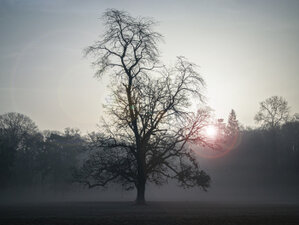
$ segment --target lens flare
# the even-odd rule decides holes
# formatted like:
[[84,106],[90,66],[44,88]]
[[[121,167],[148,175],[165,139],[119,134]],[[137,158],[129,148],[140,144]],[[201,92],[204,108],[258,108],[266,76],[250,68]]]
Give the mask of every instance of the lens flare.
[[[193,151],[198,155],[203,158],[212,159],[223,157],[230,153],[230,152],[238,147],[241,141],[242,137],[241,133],[239,132],[236,133],[230,137],[227,137],[225,141],[221,144],[221,148],[219,149],[214,149],[207,147],[204,146],[202,147],[193,148]],[[217,128],[216,129],[216,136],[213,137],[217,137]]]
[[206,131],[206,135],[210,138],[215,138],[217,134],[217,128],[215,126],[211,125],[207,127],[205,133]]

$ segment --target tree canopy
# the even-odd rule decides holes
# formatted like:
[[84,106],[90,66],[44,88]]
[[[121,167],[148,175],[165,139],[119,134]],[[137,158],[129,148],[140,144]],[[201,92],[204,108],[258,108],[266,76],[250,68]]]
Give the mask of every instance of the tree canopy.
[[261,124],[263,128],[271,129],[276,128],[280,126],[284,123],[288,121],[290,118],[290,110],[288,106],[288,102],[282,97],[277,96],[273,96],[268,98],[260,103],[260,108],[254,119],[255,119],[256,122]]

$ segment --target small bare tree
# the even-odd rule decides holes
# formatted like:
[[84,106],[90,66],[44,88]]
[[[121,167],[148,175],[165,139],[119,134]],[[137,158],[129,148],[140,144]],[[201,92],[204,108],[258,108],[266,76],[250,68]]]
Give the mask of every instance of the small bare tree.
[[106,31],[102,39],[86,49],[86,54],[91,54],[97,58],[93,64],[99,68],[96,74],[97,78],[107,73],[112,79],[110,104],[106,105],[106,116],[104,121],[102,133],[94,133],[90,135],[90,147],[93,152],[80,170],[75,173],[76,180],[90,187],[105,186],[111,182],[121,183],[126,189],[137,188],[137,204],[145,204],[145,186],[147,181],[160,185],[164,183],[169,179],[175,179],[184,187],[191,187],[198,186],[205,190],[209,187],[210,178],[204,171],[200,169],[189,143],[211,145],[204,136],[203,129],[209,124],[210,115],[208,110],[202,109],[195,114],[187,111],[192,95],[202,99],[202,89],[204,85],[204,81],[196,70],[196,65],[187,61],[184,57],[178,57],[177,62],[172,68],[168,68],[159,66],[159,52],[156,44],[161,40],[161,35],[152,30],[154,24],[152,20],[144,18],[134,18],[125,12],[116,10],[107,10],[103,17]]
[[269,98],[268,98],[264,101],[260,103],[260,108],[259,112],[255,115],[255,118],[254,118],[256,122],[261,124],[263,128],[272,129],[276,128],[280,126],[284,123],[288,121],[290,117],[289,112],[290,114],[290,108],[288,107],[288,103],[283,97],[273,96]]
[[283,97],[273,96],[268,98],[264,101],[260,103],[260,111],[256,114],[255,119],[256,122],[261,124],[263,128],[267,129],[269,132],[271,144],[270,155],[270,159],[268,162],[270,168],[276,168],[280,163],[280,156],[281,152],[279,150],[277,140],[278,142],[278,128],[290,119],[290,108],[288,107],[288,103]]

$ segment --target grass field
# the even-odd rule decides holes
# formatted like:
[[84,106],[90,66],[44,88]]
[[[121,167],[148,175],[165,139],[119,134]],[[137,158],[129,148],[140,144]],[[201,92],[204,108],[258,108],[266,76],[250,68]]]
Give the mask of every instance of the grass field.
[[224,225],[252,224],[255,225],[281,225],[286,224],[299,225],[299,205],[287,205],[245,204],[229,204],[211,203],[189,202],[150,202],[145,206],[137,206],[129,202],[49,202],[47,203],[28,203],[5,205],[0,205],[0,224],[6,225],[15,224],[24,224],[28,225],[45,224],[49,225],[60,224],[92,225],[97,224],[107,224],[112,225],[117,224],[140,225],[187,225],[191,224]]

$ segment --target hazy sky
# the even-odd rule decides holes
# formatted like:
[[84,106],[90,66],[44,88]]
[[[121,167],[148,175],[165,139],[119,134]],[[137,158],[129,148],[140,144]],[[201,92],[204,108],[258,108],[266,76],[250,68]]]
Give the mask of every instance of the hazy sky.
[[66,127],[79,127],[83,132],[95,130],[102,114],[101,106],[107,94],[105,80],[99,81],[92,77],[95,69],[90,66],[92,59],[83,57],[82,50],[96,40],[104,32],[100,18],[103,12],[109,7],[128,11],[134,16],[149,16],[160,22],[156,29],[163,34],[165,42],[161,43],[162,59],[166,64],[173,63],[176,56],[182,55],[200,66],[200,71],[207,84],[206,95],[210,106],[215,109],[215,115],[226,119],[231,109],[235,109],[240,122],[246,125],[254,125],[253,118],[259,107],[259,102],[273,95],[285,96],[292,108],[292,113],[299,112],[299,1],[260,1],[209,0],[195,1],[124,1],[98,1],[14,0],[8,1],[0,0],[0,114],[7,112],[14,111],[28,115],[36,122],[40,129],[62,130]]

